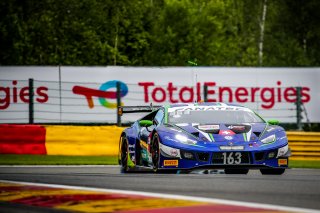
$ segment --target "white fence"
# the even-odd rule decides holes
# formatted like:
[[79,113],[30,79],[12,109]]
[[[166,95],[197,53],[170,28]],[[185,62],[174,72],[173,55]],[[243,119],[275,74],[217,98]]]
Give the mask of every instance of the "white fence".
[[[302,122],[307,122],[307,117],[310,122],[320,122],[320,113],[318,107],[320,100],[319,84],[320,78],[320,68],[247,68],[191,67],[68,67],[0,67],[0,123],[28,123],[28,78],[34,78],[34,119],[35,123],[67,122],[86,123],[90,122],[99,123],[116,123],[115,94],[117,81],[121,81],[122,101],[124,105],[147,105],[151,103],[158,105],[179,102],[191,102],[204,99],[203,86],[208,85],[208,101],[231,102],[244,105],[256,111],[267,119],[277,119],[283,122],[290,123],[296,123],[296,87],[302,87],[301,98],[305,110]],[[123,117],[123,121],[132,121],[142,115],[135,116],[131,115]]]

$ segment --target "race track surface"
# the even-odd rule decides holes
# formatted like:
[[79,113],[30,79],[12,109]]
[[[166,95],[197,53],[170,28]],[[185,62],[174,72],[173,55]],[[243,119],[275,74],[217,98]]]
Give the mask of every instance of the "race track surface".
[[115,189],[150,192],[201,197],[208,198],[214,198],[268,204],[313,209],[320,210],[320,170],[306,169],[293,169],[287,170],[285,174],[280,176],[262,175],[257,171],[250,171],[248,175],[205,174],[196,173],[192,174],[165,174],[139,173],[121,174],[119,167],[99,166],[67,167],[62,166],[60,167],[9,167],[0,167],[0,180],[5,180],[31,182],[80,186],[108,189]]

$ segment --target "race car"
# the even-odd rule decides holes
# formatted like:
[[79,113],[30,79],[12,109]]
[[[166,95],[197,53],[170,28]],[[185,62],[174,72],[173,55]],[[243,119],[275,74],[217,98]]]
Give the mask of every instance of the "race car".
[[262,174],[268,174],[279,175],[283,174],[288,167],[288,158],[291,153],[288,144],[288,140],[284,129],[276,124],[280,123],[275,120],[266,121],[251,109],[238,105],[222,103],[204,103],[183,104],[176,104],[153,107],[151,106],[135,106],[119,107],[118,112],[121,116],[125,113],[148,112],[148,114],[135,122],[129,127],[122,132],[119,143],[119,153],[118,158],[122,172],[139,171],[149,170],[154,172],[167,171],[182,173],[188,171],[205,169],[203,170],[218,169],[223,170],[227,174],[247,174],[250,169],[260,169]]

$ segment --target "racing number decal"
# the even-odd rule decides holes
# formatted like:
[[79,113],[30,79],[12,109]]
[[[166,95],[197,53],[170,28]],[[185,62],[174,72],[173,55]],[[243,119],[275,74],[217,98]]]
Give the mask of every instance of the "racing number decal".
[[223,155],[223,164],[241,164],[241,156],[242,156],[241,152],[229,152],[231,153],[224,152]]

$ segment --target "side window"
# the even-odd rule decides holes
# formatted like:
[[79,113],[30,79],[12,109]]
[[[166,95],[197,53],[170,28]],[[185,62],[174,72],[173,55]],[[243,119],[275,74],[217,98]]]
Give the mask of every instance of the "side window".
[[164,117],[164,112],[161,108],[157,113],[154,118],[154,120],[156,124],[157,125],[161,123]]

